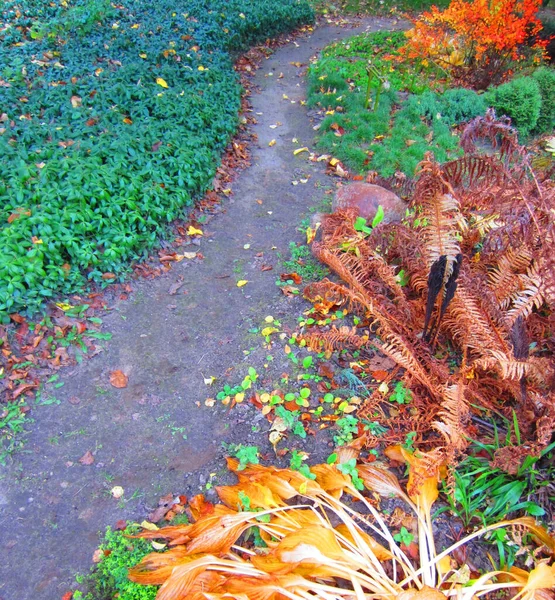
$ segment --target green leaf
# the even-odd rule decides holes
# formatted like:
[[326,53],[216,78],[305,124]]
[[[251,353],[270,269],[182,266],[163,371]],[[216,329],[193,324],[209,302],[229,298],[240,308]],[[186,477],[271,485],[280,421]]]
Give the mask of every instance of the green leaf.
[[380,224],[383,221],[384,217],[384,210],[382,205],[379,205],[371,225],[372,229],[373,228]]

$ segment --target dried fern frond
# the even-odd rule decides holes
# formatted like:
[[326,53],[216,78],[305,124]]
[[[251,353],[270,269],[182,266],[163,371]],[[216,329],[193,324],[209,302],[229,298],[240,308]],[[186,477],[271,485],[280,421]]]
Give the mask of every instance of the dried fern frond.
[[465,432],[465,428],[469,418],[469,405],[466,398],[466,387],[461,380],[460,382],[445,386],[441,407],[442,407],[437,416],[442,420],[433,422],[433,426],[445,439],[447,451],[451,454],[449,463],[453,464],[455,456],[462,453],[468,447],[468,438]]

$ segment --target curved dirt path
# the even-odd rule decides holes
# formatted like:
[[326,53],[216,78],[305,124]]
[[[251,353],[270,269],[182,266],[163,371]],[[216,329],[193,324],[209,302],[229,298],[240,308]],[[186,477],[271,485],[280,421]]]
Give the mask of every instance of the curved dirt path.
[[[196,494],[214,472],[218,483],[224,481],[221,441],[252,443],[268,449],[267,432],[253,433],[253,424],[265,422],[252,407],[240,405],[231,410],[205,407],[204,400],[229,380],[233,386],[240,382],[250,364],[262,372],[267,351],[245,357],[244,351],[261,343],[248,336],[248,330],[261,324],[268,313],[285,322],[298,314],[293,308],[303,300],[285,298],[274,283],[280,272],[278,252],[287,258],[289,241],[300,240],[296,228],[309,207],[319,204],[335,182],[324,174],[324,164],[307,162],[306,153],[294,156],[293,149],[313,145],[314,132],[305,107],[298,102],[306,96],[302,74],[311,56],[331,41],[362,31],[392,28],[388,19],[372,19],[355,29],[327,26],[278,50],[261,67],[253,81],[260,91],[252,95],[258,141],[252,148],[252,166],[241,173],[233,185],[233,195],[223,213],[205,225],[200,249],[205,260],[179,263],[164,277],[134,284],[130,300],[116,304],[104,320],[104,330],[114,334],[102,353],[74,369],[60,372],[64,386],[54,392],[62,403],[33,409],[34,422],[24,449],[0,475],[0,600],[56,600],[73,587],[75,574],[89,571],[99,531],[121,519],[142,519],[166,492]],[[130,377],[126,389],[114,389],[109,383],[109,373],[119,368]],[[119,484],[126,491],[123,500],[113,499],[109,490]],[[277,359],[266,379],[286,370]],[[218,376],[214,389],[206,387],[203,377]],[[87,466],[78,461],[90,451],[95,461]],[[291,181],[309,175],[309,183],[293,186]],[[174,295],[167,294],[181,279],[183,284]],[[274,271],[261,271],[262,264],[274,265]],[[238,289],[237,280],[248,279],[248,285]]]

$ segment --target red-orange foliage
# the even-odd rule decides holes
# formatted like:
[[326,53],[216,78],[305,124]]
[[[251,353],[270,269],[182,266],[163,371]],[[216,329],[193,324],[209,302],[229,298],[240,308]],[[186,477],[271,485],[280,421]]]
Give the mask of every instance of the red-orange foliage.
[[534,37],[543,26],[536,16],[542,0],[453,0],[447,9],[443,11],[434,6],[413,21],[414,27],[406,33],[408,40],[401,50],[401,55],[410,59],[418,58],[435,62],[466,83],[478,88],[483,88],[503,80],[511,67],[511,61],[519,61],[525,57],[527,48],[531,48],[541,57],[546,42],[534,41]]

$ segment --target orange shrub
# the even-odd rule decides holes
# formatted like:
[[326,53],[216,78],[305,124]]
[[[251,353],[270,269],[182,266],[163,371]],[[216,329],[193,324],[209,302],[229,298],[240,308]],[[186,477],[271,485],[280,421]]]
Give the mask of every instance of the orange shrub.
[[536,16],[542,0],[453,0],[447,9],[443,11],[434,6],[413,21],[414,27],[406,33],[408,40],[399,52],[403,58],[433,61],[463,83],[481,89],[505,79],[516,62],[533,55],[540,59],[546,45],[545,41],[536,41],[535,36],[542,27]]

